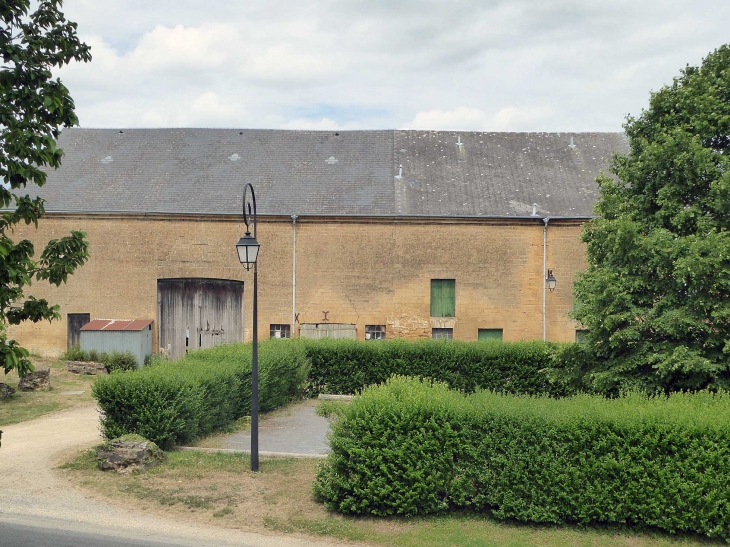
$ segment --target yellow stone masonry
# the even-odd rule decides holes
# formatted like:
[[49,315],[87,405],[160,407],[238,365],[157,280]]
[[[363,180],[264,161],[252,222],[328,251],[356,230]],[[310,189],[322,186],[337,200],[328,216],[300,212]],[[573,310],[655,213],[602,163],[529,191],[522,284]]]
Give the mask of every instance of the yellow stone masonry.
[[[296,310],[301,323],[321,323],[325,310],[330,323],[355,323],[358,339],[364,339],[366,325],[386,325],[387,337],[428,338],[434,325],[453,326],[455,340],[476,340],[479,328],[502,328],[505,341],[543,338],[543,220],[485,220],[342,219],[300,218],[297,222]],[[62,321],[12,326],[9,334],[26,347],[41,354],[58,354],[66,349],[68,313],[90,313],[91,318],[147,318],[155,320],[153,346],[158,347],[157,280],[163,278],[214,278],[244,281],[244,339],[250,340],[253,274],[241,268],[234,245],[246,229],[240,219],[149,215],[50,215],[41,221],[38,230],[26,226],[14,232],[14,238],[30,237],[39,252],[49,239],[60,237],[75,228],[88,232],[91,260],[58,289],[36,281],[29,293],[61,306]],[[269,324],[292,322],[293,221],[283,218],[259,218],[259,338],[269,337]],[[566,315],[572,308],[572,287],[575,274],[585,267],[585,249],[579,238],[581,227],[577,221],[551,221],[548,229],[547,264],[559,281],[555,292],[547,292],[547,339],[557,341],[574,341],[576,325]],[[430,318],[430,280],[436,278],[456,279],[456,318],[445,321]]]

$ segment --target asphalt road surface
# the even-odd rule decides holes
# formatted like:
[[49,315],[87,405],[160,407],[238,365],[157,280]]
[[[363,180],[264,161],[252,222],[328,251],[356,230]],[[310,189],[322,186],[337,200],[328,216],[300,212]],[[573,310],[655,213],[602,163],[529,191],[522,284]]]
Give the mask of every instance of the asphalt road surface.
[[0,514],[0,546],[5,547],[162,547],[230,547],[234,546],[245,547],[256,547],[253,543],[208,540],[204,538],[188,539],[175,538],[153,535],[145,537],[118,530],[92,527],[58,520],[25,518],[18,520]]

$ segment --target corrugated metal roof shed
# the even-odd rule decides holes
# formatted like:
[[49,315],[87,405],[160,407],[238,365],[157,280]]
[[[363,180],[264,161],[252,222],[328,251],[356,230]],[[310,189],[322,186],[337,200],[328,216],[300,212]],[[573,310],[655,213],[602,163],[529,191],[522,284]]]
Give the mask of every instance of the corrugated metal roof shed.
[[79,329],[82,331],[142,331],[150,325],[152,324],[153,320],[144,319],[130,320],[96,319],[94,319]]
[[80,328],[80,345],[82,350],[89,351],[93,350],[106,353],[130,351],[135,357],[138,366],[143,364],[145,360],[152,352],[152,334],[151,330],[152,320],[145,319],[127,320],[95,319]]

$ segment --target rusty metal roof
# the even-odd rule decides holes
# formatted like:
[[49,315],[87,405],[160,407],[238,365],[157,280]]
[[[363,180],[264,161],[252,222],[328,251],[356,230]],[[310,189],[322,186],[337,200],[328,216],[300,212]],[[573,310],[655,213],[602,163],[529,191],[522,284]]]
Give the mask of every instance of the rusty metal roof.
[[125,320],[101,319],[95,319],[83,326],[80,330],[83,331],[142,331],[154,322],[147,319]]

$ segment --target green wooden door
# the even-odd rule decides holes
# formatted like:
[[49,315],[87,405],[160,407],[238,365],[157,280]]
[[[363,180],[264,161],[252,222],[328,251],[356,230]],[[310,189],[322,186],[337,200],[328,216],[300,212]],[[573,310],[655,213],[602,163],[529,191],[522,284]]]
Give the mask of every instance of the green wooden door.
[[497,340],[502,341],[503,337],[503,329],[478,329],[478,341],[488,341]]
[[455,317],[455,279],[433,279],[431,282],[431,317]]

